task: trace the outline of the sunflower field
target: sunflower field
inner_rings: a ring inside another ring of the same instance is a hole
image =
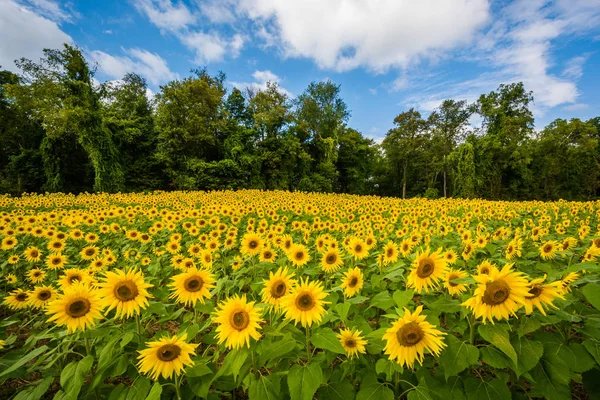
[[[0,196],[0,398],[21,399],[293,399],[391,400],[396,399],[600,399],[600,292],[598,260],[600,253],[600,202],[501,202],[455,199],[430,200],[246,190],[214,192],[161,192],[138,194],[25,195],[18,198]]]

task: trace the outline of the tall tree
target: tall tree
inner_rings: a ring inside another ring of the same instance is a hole
[[[396,171],[401,171],[402,191],[402,198],[406,198],[407,180],[407,175],[412,157],[418,148],[426,139],[428,122],[422,118],[419,112],[412,108],[408,111],[400,114],[394,118],[394,128],[390,129],[382,143],[382,145],[391,164],[395,167]]]

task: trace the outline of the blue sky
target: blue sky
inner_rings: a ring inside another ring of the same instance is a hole
[[[143,75],[154,93],[167,81],[188,76],[190,69],[206,65],[210,73],[225,72],[229,86],[262,88],[268,80],[276,81],[290,97],[298,96],[311,81],[329,79],[341,85],[343,97],[352,113],[349,125],[370,137],[381,140],[397,114],[413,106],[427,116],[445,98],[475,100],[481,94],[495,89],[501,83],[524,81],[527,89],[534,91],[536,128],[540,129],[555,118],[589,118],[600,115],[600,0],[518,0],[514,1],[464,0],[108,0],[100,1],[0,0],[0,66],[16,71],[13,60],[22,57],[38,59],[44,47],[58,48],[63,42],[76,43],[98,67],[96,78],[100,81],[120,79],[129,70]]]

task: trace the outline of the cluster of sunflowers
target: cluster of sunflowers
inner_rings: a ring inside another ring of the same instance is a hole
[[[0,394],[18,394],[18,398],[39,398],[47,392],[58,398],[232,398],[353,399],[408,397],[412,399],[479,398],[543,397],[568,399],[591,386],[600,375],[600,290],[597,258],[600,254],[600,202],[497,202],[453,199],[433,200],[249,191],[77,195],[58,194],[0,198],[0,268],[2,304],[0,308]]]

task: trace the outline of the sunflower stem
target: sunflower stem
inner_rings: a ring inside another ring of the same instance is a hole
[[[468,319],[470,330],[470,344],[473,345],[474,343],[475,332],[474,327],[475,329],[476,322],[474,319],[473,314],[470,314]]]
[[[84,343],[87,355],[91,355],[91,347],[89,341],[88,333],[86,332],[84,332]]]
[[[174,382],[175,382],[174,385],[176,393],[177,400],[181,400],[180,386],[181,382],[181,377],[180,377],[177,375],[175,375]]]
[[[311,361],[312,353],[310,349],[310,327],[307,326],[305,329],[306,337],[306,346],[307,358],[307,362],[310,363]]]
[[[137,331],[138,335],[141,340],[142,337],[142,327],[139,313],[136,313],[135,316]]]

